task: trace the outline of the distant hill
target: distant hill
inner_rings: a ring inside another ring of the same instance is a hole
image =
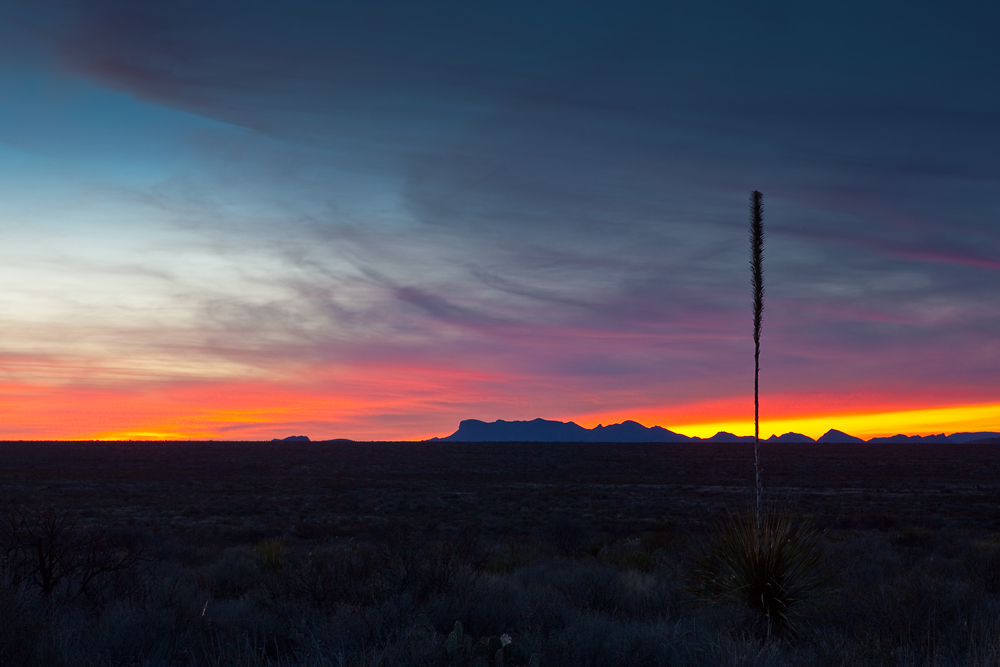
[[[978,441],[999,438],[1000,437],[1000,433],[994,432],[962,432],[952,434],[947,437],[949,442],[958,443],[964,443],[975,442],[978,444],[985,444]]]
[[[942,434],[923,436],[917,435],[911,436],[899,434],[893,436],[875,437],[868,440],[869,443],[911,443],[934,444],[949,444],[950,442],[945,434],[941,433]]]
[[[500,420],[490,423],[474,419],[462,420],[457,431],[452,435],[435,440],[472,442],[536,441],[547,442],[577,442],[586,440],[590,431],[572,422],[566,423],[538,418],[531,421],[508,421]]]
[[[461,421],[458,431],[447,437],[430,439],[435,441],[480,442],[620,442],[627,443],[654,442],[661,443],[707,441],[712,442],[753,442],[753,436],[738,436],[725,432],[720,432],[710,438],[704,439],[682,435],[659,426],[647,427],[634,421],[629,420],[622,423],[588,429],[571,422],[562,422],[538,418],[530,421],[509,421],[499,420],[489,423],[473,419]]]
[[[994,432],[962,432],[949,435],[942,433],[923,436],[899,434],[891,436],[877,437],[872,438],[866,441],[874,444],[887,443],[942,444],[961,444],[965,443],[988,444],[990,439],[1000,437],[1000,433]],[[820,442],[867,442],[859,438],[854,438],[838,431],[831,430],[817,441]],[[847,436],[847,440],[835,439],[826,439],[832,434],[837,434],[833,437]]]
[[[869,443],[914,443],[937,444],[961,444],[965,443],[990,444],[982,442],[1000,437],[1000,433],[994,432],[962,432],[949,435],[943,433],[925,436],[909,436],[901,434],[885,437],[878,437],[868,440]]]
[[[605,426],[600,425],[591,430],[590,440],[597,442],[682,442],[692,440],[687,436],[681,435],[659,426],[647,427],[634,421],[629,420],[622,423]]]
[[[431,439],[440,441],[479,442],[506,442],[517,441],[540,442],[684,442],[692,439],[657,426],[649,428],[633,421],[606,426],[600,425],[591,430],[573,423],[539,419],[530,421],[509,421],[499,420],[489,423],[474,419],[460,421],[459,430],[447,437]]]
[[[492,422],[470,419],[461,421],[458,430],[450,436],[430,439],[434,441],[472,442],[616,442],[629,443],[652,442],[664,443],[681,442],[753,442],[753,436],[739,436],[726,432],[720,432],[709,438],[689,437],[658,426],[648,427],[631,420],[622,423],[588,429],[573,422],[563,422],[538,418],[530,421],[509,421],[499,420]],[[869,443],[908,443],[959,444],[963,443],[992,444],[990,439],[1000,437],[998,432],[976,432],[919,436],[898,435],[872,438]],[[798,433],[773,434],[763,442],[771,443],[821,443],[825,444],[866,443],[862,439],[835,429],[831,429],[817,440]]]
[[[693,441],[702,440],[706,442],[723,442],[727,443],[748,442],[754,442],[754,436],[737,436],[731,433],[722,431],[709,438],[703,439],[695,437],[689,439]]]
[[[766,442],[795,443],[814,443],[816,441],[809,437],[798,433],[789,432],[780,436],[774,435],[766,439]]]
[[[849,443],[866,443],[864,439],[849,435],[841,431],[833,429],[831,429],[815,442],[822,443],[838,444]]]

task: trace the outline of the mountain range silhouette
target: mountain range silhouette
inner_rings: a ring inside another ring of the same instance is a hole
[[[686,436],[658,426],[648,427],[631,420],[616,424],[588,429],[573,422],[563,422],[538,418],[530,421],[503,421],[486,422],[475,419],[462,420],[457,431],[450,436],[429,439],[435,441],[472,442],[611,442],[634,443],[717,442],[753,442],[753,436],[739,436],[726,432],[720,432],[709,438]],[[773,434],[764,442],[791,443],[857,443],[1000,444],[1000,432],[988,432],[960,433],[919,436],[897,435],[866,440],[832,429],[816,440],[800,433]]]

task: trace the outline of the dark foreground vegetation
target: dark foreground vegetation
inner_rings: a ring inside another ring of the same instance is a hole
[[[1000,447],[985,445],[762,445],[770,506],[783,505],[796,523],[807,521],[819,534],[823,573],[834,578],[812,592],[794,633],[765,638],[754,606],[738,603],[700,604],[692,578],[729,515],[753,502],[753,445],[696,444],[226,443],[0,443],[0,665],[105,666],[214,665],[476,665],[603,666],[628,665],[1000,665]]]

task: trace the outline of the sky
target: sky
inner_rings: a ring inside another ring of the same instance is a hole
[[[287,1],[0,0],[0,439],[179,438],[262,439],[303,433],[313,438],[418,439],[451,434],[462,419],[559,419],[591,427],[630,419],[692,435],[753,431],[753,350],[746,200],[753,189],[765,193],[765,296],[761,349],[761,434],[798,431],[816,437],[833,427],[861,436],[1000,430],[1000,45],[1000,4],[963,2],[675,2]]]

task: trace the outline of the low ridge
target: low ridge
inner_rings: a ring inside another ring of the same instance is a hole
[[[484,422],[476,419],[462,420],[457,431],[449,436],[430,439],[434,441],[472,442],[615,442],[630,443],[717,442],[754,442],[753,436],[740,436],[722,431],[708,438],[687,436],[659,426],[648,427],[631,420],[606,426],[602,425],[589,429],[575,423],[537,418],[533,420]],[[901,434],[885,437],[877,437],[866,440],[835,429],[830,429],[816,441],[807,435],[791,432],[773,435],[761,441],[772,443],[821,443],[826,444],[867,443],[992,444],[991,440],[1000,437],[998,432],[983,432],[909,436]]]

